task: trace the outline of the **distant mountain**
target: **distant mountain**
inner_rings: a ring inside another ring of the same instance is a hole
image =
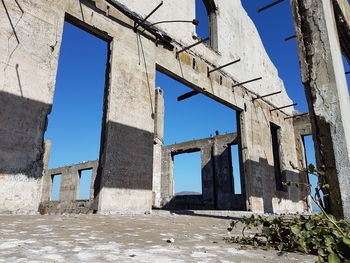
[[[186,191],[182,191],[174,194],[177,196],[192,195],[200,195],[202,194],[198,192]]]

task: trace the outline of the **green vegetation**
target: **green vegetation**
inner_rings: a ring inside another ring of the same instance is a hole
[[[333,216],[326,213],[321,202],[320,191],[324,192],[329,186],[319,184],[317,188],[315,197],[311,197],[314,202],[318,205],[322,212],[321,214],[310,216],[298,216],[291,217],[281,216],[273,218],[258,216],[245,217],[242,219],[232,221],[228,230],[231,231],[240,223],[244,225],[242,236],[226,238],[227,242],[242,244],[264,249],[276,249],[280,251],[297,252],[316,255],[318,256],[318,262],[341,263],[350,263],[350,222],[342,220],[336,220]],[[261,231],[255,235],[245,236],[245,229],[257,228]],[[308,168],[308,172],[322,177],[322,174],[316,170],[312,164]],[[302,184],[288,182],[286,185],[306,185]],[[308,189],[311,186],[307,185]]]
[[[240,222],[245,226],[242,232],[243,236],[226,238],[228,242],[243,244],[265,249],[276,249],[280,251],[299,252],[310,254],[318,255],[318,262],[343,263],[350,263],[350,223],[345,221],[338,221],[330,215],[319,214],[309,217],[302,216],[289,218],[282,216],[274,218],[268,218],[259,216],[245,217],[243,219],[232,221],[229,229],[230,231]],[[261,227],[261,233],[250,236],[245,236],[244,231],[253,227]]]

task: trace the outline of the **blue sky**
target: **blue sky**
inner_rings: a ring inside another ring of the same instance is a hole
[[[49,117],[49,123],[45,138],[52,140],[52,148],[49,167],[53,168],[85,161],[98,159],[100,141],[105,70],[107,55],[107,43],[65,22],[64,32],[58,71],[53,110]],[[235,111],[224,106],[202,95],[198,95],[184,101],[177,102],[175,98],[191,90],[189,88],[169,78],[157,71],[156,80],[156,86],[160,86],[164,90],[165,102],[165,145],[214,135],[216,130],[223,134],[236,131]],[[289,96],[298,104],[296,108],[302,112],[308,111],[303,86],[300,79],[300,72],[295,39],[285,42],[284,38],[294,35],[292,16],[288,0],[262,13],[257,13],[256,10],[265,5],[271,3],[271,0],[242,0],[243,5],[255,23],[268,53],[279,71],[279,75],[284,81]],[[177,192],[185,190],[201,192],[200,179],[200,164],[199,153],[186,156],[179,156],[175,158],[175,188]],[[204,5],[198,5],[197,18],[202,22],[197,30],[199,35],[203,38],[208,35],[205,19]],[[314,163],[312,147],[308,147],[308,160]],[[346,63],[346,71],[350,70]],[[88,185],[87,181],[81,183]],[[235,166],[237,175],[237,164]],[[307,143],[312,146],[311,142]]]

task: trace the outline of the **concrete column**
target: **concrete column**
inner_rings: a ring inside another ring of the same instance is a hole
[[[242,158],[241,163],[241,171],[242,175],[241,177],[242,191],[242,195],[245,201],[244,207],[245,206],[246,211],[263,212],[261,207],[263,207],[262,200],[258,195],[253,195],[253,191],[257,188],[254,188],[252,183],[254,174],[253,173],[253,166],[254,168],[253,162],[250,162],[251,158],[248,145],[249,135],[250,129],[253,129],[249,125],[251,121],[248,114],[244,111],[237,113],[237,123],[238,127],[239,139],[240,144],[239,145]],[[256,206],[253,204],[259,202],[258,209],[256,210]]]
[[[94,198],[94,185],[97,175],[97,173],[98,167],[93,167],[92,171],[92,175],[90,189],[90,200],[93,200]]]
[[[214,208],[215,203],[214,192],[214,170],[212,158],[212,144],[209,144],[201,149],[201,163],[202,169],[201,167],[202,181],[202,193],[203,201],[208,204],[212,206]]]
[[[105,130],[100,160],[99,189],[95,189],[95,195],[98,206],[98,211],[102,213],[131,212],[141,212],[150,211],[152,206],[153,155],[154,129],[154,83],[155,77],[154,44],[140,37],[128,28],[119,28],[118,34],[123,40],[116,39],[111,43],[110,80],[106,103]]]
[[[160,140],[160,141],[163,145],[164,129],[164,101],[163,90],[159,89],[161,88],[156,88],[155,93],[155,110],[154,123],[155,121],[154,134],[155,138]]]
[[[231,209],[231,203],[233,194],[232,187],[232,181],[230,172],[228,146],[222,144],[215,140],[214,147],[214,157],[213,155],[214,160],[215,178],[215,183],[214,188],[215,186],[216,202],[216,209]]]
[[[41,199],[42,191],[41,187],[43,171],[44,139],[44,133],[46,128],[47,116],[50,112],[53,96],[58,58],[60,48],[64,17],[64,10],[50,9],[42,5],[33,13],[33,5],[20,3],[23,13],[21,19],[17,3],[10,1],[3,1],[0,10],[0,22],[1,26],[0,41],[0,152],[0,212],[9,212],[32,213],[37,212]],[[13,36],[14,32],[10,24],[10,19],[16,25],[15,34],[21,40],[17,42],[15,38],[5,36]],[[54,48],[46,48],[54,44]],[[45,38],[41,33],[45,31]],[[34,27],[41,30],[32,30]],[[24,25],[20,23],[26,21]],[[28,30],[32,31],[28,35]]]
[[[50,156],[51,146],[51,141],[47,140],[44,140],[44,148],[43,167],[42,187],[42,193],[41,202],[50,201],[51,197],[52,187],[52,179],[50,174],[48,172],[47,174]]]
[[[161,177],[161,199],[162,205],[166,204],[174,195],[174,173],[173,175],[174,169],[174,162],[172,156],[171,151],[167,151],[163,150],[162,153]]]
[[[62,173],[60,190],[59,201],[74,201],[78,199],[79,191],[79,173],[77,169],[73,166],[72,165],[72,169],[69,168],[64,170]]]
[[[326,200],[329,211],[337,217],[344,217],[350,220],[350,150],[350,124],[349,120],[350,112],[350,106],[349,95],[343,67],[341,52],[334,13],[331,0],[316,1],[312,0],[291,0],[298,42],[299,56],[302,78],[309,107],[310,118],[312,125],[313,137],[315,144],[317,168],[325,171],[324,181],[330,185],[329,195]]]
[[[161,173],[162,153],[162,149],[164,133],[164,101],[163,92],[160,88],[156,88],[155,93],[155,112],[154,121],[155,125],[154,130],[154,141],[153,164],[153,184],[152,188],[153,196],[153,206],[160,207],[161,199]]]

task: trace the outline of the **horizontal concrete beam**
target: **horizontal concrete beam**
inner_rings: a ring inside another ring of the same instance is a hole
[[[222,135],[218,135],[214,137],[209,137],[201,139],[184,142],[179,143],[166,146],[163,146],[163,150],[168,151],[175,152],[179,154],[182,153],[188,153],[196,151],[200,151],[200,149],[208,145],[208,141],[215,139],[217,141],[224,141],[228,144],[236,144],[238,143],[237,138],[237,133],[230,133],[228,134]]]
[[[46,172],[46,175],[52,175],[61,174],[68,170],[68,169],[73,170],[84,170],[96,168],[98,167],[98,160],[94,160],[96,161],[90,161],[82,163],[76,164],[71,165],[57,168],[51,169]]]

